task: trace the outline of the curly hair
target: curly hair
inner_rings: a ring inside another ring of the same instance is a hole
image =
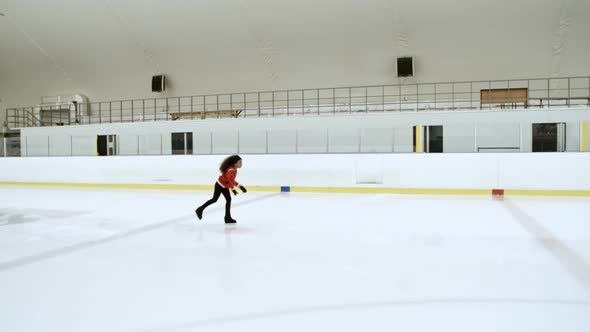
[[[242,160],[242,158],[238,155],[233,155],[224,159],[219,168],[219,170],[223,173],[231,166],[235,165],[238,161]]]

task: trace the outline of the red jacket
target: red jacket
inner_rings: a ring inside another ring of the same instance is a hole
[[[237,175],[237,170],[234,166],[230,166],[223,174],[219,176],[218,181],[219,184],[223,187],[229,189],[235,186],[239,185],[235,180],[235,179]]]

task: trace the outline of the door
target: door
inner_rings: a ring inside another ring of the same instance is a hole
[[[110,156],[117,155],[117,135],[97,135],[97,155],[102,156]]]
[[[443,125],[423,126],[419,126],[414,126],[413,134],[413,138],[414,152],[441,153],[443,152]]]

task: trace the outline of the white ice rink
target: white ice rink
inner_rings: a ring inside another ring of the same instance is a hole
[[[197,221],[193,209],[210,197],[208,192],[145,191],[17,188],[1,187],[0,192],[0,332],[43,331],[76,332],[105,331],[422,331],[590,331],[590,198],[508,198],[501,202],[488,197],[270,193],[248,193],[234,198],[233,216],[239,224],[228,226],[223,224],[223,199],[206,211],[203,221]]]

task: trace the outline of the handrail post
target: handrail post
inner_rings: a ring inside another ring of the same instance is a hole
[[[469,82],[469,108],[472,109],[473,109],[473,82]]]
[[[353,113],[352,112],[352,89],[353,88],[349,87],[349,114]]]
[[[165,118],[167,121],[169,114],[169,98],[165,98],[165,110],[166,118]]]
[[[365,112],[367,113],[369,112],[368,107],[368,87],[365,87]]]
[[[399,104],[399,111],[402,111],[402,92],[401,85],[398,85],[399,99],[398,98]]]
[[[451,109],[455,110],[455,83],[452,83],[451,86]]]
[[[434,108],[437,109],[438,109],[437,106],[437,85],[435,82],[434,87]]]
[[[320,94],[319,89],[316,89],[317,105],[318,110],[318,114],[319,116],[321,112],[320,111]]]
[[[382,85],[381,88],[382,86],[382,111],[385,112],[385,86]]]
[[[305,114],[305,89],[303,89],[302,91],[301,89],[302,97],[302,116],[306,115]]]
[[[416,112],[418,112],[419,108],[419,86],[416,82]]]
[[[336,114],[336,110],[335,107],[336,109],[335,96],[335,88],[332,89],[333,93],[333,112],[334,116]]]
[[[551,78],[547,79],[547,107],[550,108],[551,101],[550,94],[550,82]]]
[[[570,82],[571,78],[568,77],[567,85],[568,89],[568,94],[567,105],[569,108],[570,104],[570,100],[571,96],[570,91]]]
[[[271,101],[272,107],[272,114],[274,118],[275,112],[275,91],[272,91]],[[288,116],[288,112],[287,110],[287,114]]]

